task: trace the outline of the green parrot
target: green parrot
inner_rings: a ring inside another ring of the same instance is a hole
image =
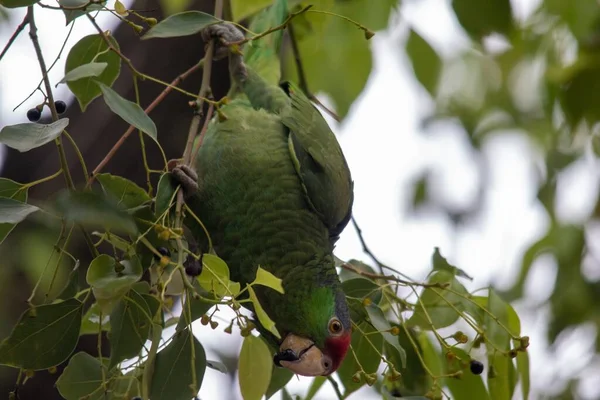
[[[346,355],[351,339],[351,323],[347,305],[334,264],[334,244],[350,219],[353,200],[353,183],[347,163],[336,138],[319,112],[296,86],[289,84],[278,85],[280,77],[279,48],[283,31],[277,31],[246,45],[242,56],[238,48],[226,46],[245,38],[233,24],[219,23],[208,27],[201,33],[205,41],[216,39],[215,58],[228,56],[232,85],[228,95],[229,103],[221,108],[224,118],[215,117],[210,123],[197,157],[194,170],[182,164],[172,169],[172,175],[183,185],[187,203],[204,224],[211,237],[214,251],[228,264],[232,280],[244,284],[254,281],[258,265],[281,279],[285,293],[281,294],[269,288],[256,288],[257,296],[262,306],[275,323],[282,339],[266,337],[280,349],[274,358],[275,363],[301,375],[309,376],[328,375],[337,369]],[[255,18],[249,29],[258,33],[281,24],[288,16],[287,0],[279,0]],[[190,227],[199,243],[206,240],[203,229]]]

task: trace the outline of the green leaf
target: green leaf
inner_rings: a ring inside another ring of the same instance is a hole
[[[271,0],[231,0],[231,7],[232,17],[233,21],[239,22],[261,10],[267,6],[272,4],[274,2]]]
[[[285,292],[282,285],[282,280],[271,273],[265,270],[259,266],[257,270],[256,277],[254,281],[253,280],[252,285],[256,284],[265,286],[270,288],[282,294]]]
[[[419,345],[421,353],[426,365],[431,372],[434,376],[438,376],[443,374],[443,369],[442,360],[439,356],[427,333],[423,332],[416,333],[417,337],[417,341]]]
[[[87,0],[58,0],[58,2],[62,7],[71,8],[71,9],[63,9],[66,19],[66,23],[67,25],[75,19],[89,12],[93,11],[102,10],[106,4],[106,0],[96,3],[92,3]],[[77,7],[83,7],[80,9],[73,9]]]
[[[123,260],[117,263],[115,259],[106,254],[102,254],[94,259],[91,263],[87,272],[86,281],[91,286],[96,299],[105,313],[110,312],[116,301],[124,295],[142,276],[142,268],[137,259],[131,260]]]
[[[170,15],[176,13],[181,12],[188,8],[192,2],[192,0],[161,0],[160,3],[162,9],[165,15]]]
[[[187,329],[176,333],[174,338],[168,346],[158,353],[155,362],[155,368],[151,385],[150,396],[151,400],[188,400],[197,395],[202,383],[206,368],[206,357],[204,349],[198,340]],[[192,388],[194,382],[194,378],[192,374],[192,354],[194,354],[195,377],[196,387]]]
[[[152,120],[139,105],[123,98],[115,91],[109,87],[99,82],[98,82],[107,106],[129,124],[134,126],[148,135],[158,143],[156,126]]]
[[[172,203],[175,197],[175,193],[178,186],[176,182],[173,179],[170,173],[166,173],[161,176],[157,186],[157,189],[155,203],[155,213],[157,217],[161,217],[165,213]]]
[[[215,255],[206,253],[202,257],[203,268],[201,273],[197,278],[198,281],[203,289],[214,293],[220,297],[222,297],[230,294],[231,290],[229,269],[226,263],[222,259]]]
[[[0,178],[0,197],[11,198],[22,202],[26,202],[27,198],[27,194],[28,188],[24,185],[15,181],[5,178]]]
[[[79,260],[77,260],[67,279],[67,281],[64,286],[57,298],[65,300],[71,298],[75,296],[79,290],[79,268],[80,264]]]
[[[56,382],[56,386],[61,396],[67,400],[80,400],[82,397],[90,400],[100,400],[104,398],[104,392],[99,389],[102,384],[102,365],[100,360],[84,352],[78,352],[70,359],[66,368]]]
[[[247,288],[249,295],[250,300],[251,300],[256,314],[262,326],[269,331],[274,334],[277,338],[281,338],[281,337],[275,325],[275,323],[267,314],[264,310],[257,297],[253,288],[248,285]]]
[[[432,265],[434,271],[446,271],[450,273],[455,276],[462,277],[472,281],[474,279],[469,276],[466,272],[459,268],[449,263],[441,254],[438,247],[435,247],[433,256],[432,257]]]
[[[496,294],[494,290],[490,288],[487,302],[484,306],[490,313],[484,313],[483,323],[486,334],[486,338],[498,348],[502,350],[509,350],[510,346],[511,329],[511,325],[517,330],[511,333],[519,337],[520,325],[517,314],[512,307]]]
[[[516,383],[516,375],[515,368],[511,359],[505,355],[498,353],[490,353],[488,359],[490,367],[488,370],[488,382],[489,392],[492,400],[499,400],[512,399]]]
[[[568,123],[574,128],[581,120],[585,120],[592,124],[600,120],[600,112],[598,108],[600,105],[600,96],[597,91],[600,87],[600,68],[594,61],[593,55],[583,54],[580,55],[574,64],[556,74],[560,76],[552,82],[559,87],[558,97]]]
[[[355,298],[362,302],[365,298],[369,298],[373,304],[378,304],[382,298],[382,294],[380,286],[370,280],[363,278],[355,278],[347,280],[342,283],[342,288],[346,296],[350,297]]]
[[[324,92],[332,98],[338,115],[342,118],[346,116],[351,105],[362,91],[370,74],[372,65],[372,54],[364,32],[349,22],[333,16],[313,13],[307,13],[294,19],[294,27],[298,33],[298,45],[309,88],[314,93]],[[336,13],[352,19],[362,24],[372,31],[382,29],[387,26],[391,11],[397,4],[398,0],[379,0],[375,8],[370,1],[342,1],[324,0],[318,3],[318,10]],[[294,75],[295,67],[293,55],[289,54],[286,75]],[[340,70],[344,72],[344,79],[339,79]],[[326,60],[328,68],[323,68],[323,60]],[[306,34],[302,35],[302,27]]]
[[[221,21],[210,14],[198,11],[188,11],[169,16],[150,29],[142,38],[142,40],[156,38],[167,38],[193,35],[199,32],[207,26],[217,23]]]
[[[421,356],[424,361],[427,368],[433,376],[439,376],[443,374],[443,368],[442,361],[436,349],[432,343],[427,333],[420,331],[422,332],[416,332],[418,346],[420,350]],[[442,385],[431,388],[432,394],[437,397],[433,398],[442,398],[440,387]],[[429,378],[427,379],[431,382]]]
[[[155,320],[157,313],[161,306],[161,302],[156,296],[148,294],[140,294],[145,301],[149,308],[150,312],[149,316]],[[160,323],[163,328],[164,326],[164,316],[161,312],[160,315],[161,319]],[[137,282],[133,287],[134,289],[139,288],[139,284],[144,282]]]
[[[93,192],[75,192],[65,191],[56,198],[56,209],[61,214],[69,221],[92,226],[101,226],[107,229],[126,232],[132,234],[137,233],[137,227],[132,217],[116,205],[113,201],[102,194]]]
[[[266,394],[271,378],[271,374],[273,365],[272,356],[266,344],[258,337],[250,335],[244,338],[239,358],[239,383],[242,396],[244,400],[259,400]]]
[[[10,336],[0,343],[0,364],[30,370],[42,370],[58,365],[67,359],[74,350],[78,340],[82,314],[82,303],[78,300],[73,298],[65,301],[47,305],[38,306],[23,313]]]
[[[97,77],[101,75],[108,65],[108,63],[104,62],[92,62],[77,67],[65,74],[64,78],[58,83],[64,83],[68,81],[76,81],[83,78],[90,77]]]
[[[110,339],[111,353],[109,369],[111,369],[120,362],[126,359],[135,357],[141,350],[149,335],[153,314],[145,300],[141,295],[133,290],[130,290],[127,295],[121,299],[110,315],[111,327],[111,335]]]
[[[412,63],[415,76],[424,88],[428,91],[430,95],[435,96],[441,71],[442,63],[439,56],[426,40],[423,39],[418,33],[411,29],[406,45],[406,51]]]
[[[508,35],[512,29],[513,24],[510,0],[489,0],[483,1],[461,0],[453,0],[452,3],[453,8],[459,22],[463,27],[467,33],[479,39],[493,32]]]
[[[271,378],[268,388],[266,392],[266,398],[268,399],[284,387],[291,379],[294,375],[289,369],[283,368],[279,368],[273,365],[272,369]],[[308,398],[304,399],[308,400]]]
[[[65,65],[65,75],[76,68],[94,62],[98,63],[104,62],[108,65],[99,76],[83,78],[76,81],[72,81],[66,82],[69,88],[78,100],[78,101],[83,112],[88,104],[102,93],[100,88],[96,82],[100,82],[108,86],[112,85],[119,75],[121,66],[121,60],[119,56],[113,52],[108,50],[108,46],[99,34],[85,36],[70,49]],[[114,47],[119,49],[118,42],[110,35],[109,40]]]
[[[113,175],[106,173],[96,175],[96,179],[99,181],[106,193],[110,194],[118,200],[118,205],[128,209],[137,207],[147,202],[150,202],[151,199],[147,192],[131,181],[122,177]]]
[[[39,208],[35,206],[12,199],[8,198],[0,197],[0,223],[5,224],[16,224],[24,220],[30,214],[39,210]]]
[[[36,123],[23,123],[14,125],[6,126],[0,130],[0,142],[8,146],[21,152],[25,152],[35,148],[40,147],[56,139],[69,124],[69,118],[63,118],[47,125]]]
[[[132,399],[136,396],[140,396],[141,394],[138,389],[141,387],[141,376],[143,372],[139,369],[134,369],[123,376],[117,375],[116,379],[112,380],[110,384],[110,392],[107,399],[102,398],[98,400],[127,400]],[[103,395],[102,390],[99,394]]]
[[[465,296],[469,295],[463,285],[459,283],[453,275],[447,271],[437,271],[429,278],[428,283],[448,284],[448,287],[444,288],[428,287],[421,294],[414,313],[407,322],[407,325],[412,327],[417,326],[427,330],[432,330],[432,325],[437,329],[449,326],[458,320],[459,316],[456,310],[463,311],[468,300],[458,294]]]
[[[11,8],[26,7],[37,3],[40,0],[0,0],[0,5],[5,7],[7,8]]]
[[[383,336],[367,323],[364,322],[359,325],[359,329],[353,330],[351,346],[364,370],[368,374],[376,373],[380,363],[380,354],[383,348]],[[356,372],[360,371],[360,367],[351,353],[347,355],[338,370],[338,374],[345,388],[344,397],[357,390],[365,384],[364,378],[358,383],[352,381],[352,377]]]
[[[594,35],[600,13],[596,0],[580,0],[574,1],[552,0],[544,0],[545,11],[558,17],[567,24],[574,36],[580,41],[587,39]]]
[[[365,307],[367,313],[370,321],[374,328],[380,332],[386,342],[395,348],[399,355],[401,360],[401,365],[403,368],[406,364],[406,354],[405,350],[401,347],[397,337],[393,336],[389,331],[392,328],[390,324],[387,320],[382,310],[377,305],[373,304]]]

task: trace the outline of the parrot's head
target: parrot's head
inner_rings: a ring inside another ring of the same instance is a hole
[[[292,371],[297,374],[305,376],[326,376],[336,371],[344,359],[351,341],[351,322],[345,296],[341,288],[319,287],[313,289],[307,299],[294,317],[292,325],[293,329],[286,329],[286,334],[279,346],[279,352],[274,359],[275,363]]]

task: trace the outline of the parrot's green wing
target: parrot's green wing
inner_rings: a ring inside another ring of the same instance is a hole
[[[289,147],[294,166],[300,178],[310,206],[319,216],[328,229],[332,240],[335,241],[350,219],[353,201],[353,184],[348,166],[338,142],[335,136],[320,113],[311,103],[301,90],[291,83],[286,83],[282,86],[291,99],[291,106],[286,108],[281,114],[282,122],[289,130]]]

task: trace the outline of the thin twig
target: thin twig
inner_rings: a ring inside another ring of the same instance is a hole
[[[175,78],[171,83],[171,85],[166,87],[153,101],[144,111],[148,115],[155,107],[161,103],[168,94],[172,91],[174,86],[178,85],[193,73],[203,66],[205,60],[202,60],[186,71]],[[113,146],[111,149],[93,171],[88,183],[88,187],[93,182],[97,174],[101,171],[136,128],[132,125],[130,125],[126,132],[121,137]]]
[[[344,397],[340,390],[338,383],[330,376],[328,376],[327,379],[331,384],[339,400],[343,400],[344,398]]]
[[[238,46],[248,42],[256,40],[268,35],[276,31],[282,30],[286,28],[292,19],[308,11],[314,5],[308,5],[296,12],[290,13],[284,22],[261,33],[235,42],[228,43],[229,46],[238,45]]]
[[[375,262],[379,269],[381,274],[383,274],[383,270],[385,266],[382,262],[380,262],[376,256],[372,253],[366,243],[362,234],[362,230],[361,229],[357,223],[353,215],[351,219],[354,227],[356,231],[363,250],[366,254],[370,256],[373,261]]]
[[[198,154],[201,146],[209,124],[213,114],[214,105],[211,103],[206,114],[205,121],[203,126],[199,137],[192,153],[190,161],[190,165],[193,165]]]
[[[298,76],[299,81],[299,85],[301,89],[305,94],[309,93],[306,77],[300,55],[300,53],[296,37],[294,28],[292,23],[290,23],[287,28],[291,43],[292,50],[294,58]]]
[[[39,42],[37,34],[37,27],[35,22],[33,6],[29,6],[27,10],[27,17],[29,22],[30,30],[29,35],[33,44],[41,71],[46,91],[45,94],[48,100],[48,105],[51,111],[52,121],[57,121],[59,118],[56,110],[50,81],[48,77],[47,70],[42,51]],[[59,135],[55,140],[56,145],[59,153],[59,157],[67,185],[69,188],[73,189],[74,185],[68,166],[64,149],[62,145],[62,141]]]
[[[436,288],[445,289],[447,285],[440,283],[427,283],[417,282],[410,280],[405,280],[393,275],[389,275],[372,273],[367,271],[361,270],[348,263],[343,263],[340,267],[349,271],[368,278],[373,279],[379,279],[388,281],[392,281],[403,285],[410,286],[417,286],[427,288]]]
[[[342,119],[333,111],[327,107],[315,96],[309,91],[308,83],[303,66],[295,32],[292,23],[289,23],[288,27],[287,27],[290,38],[292,50],[298,75],[299,85],[301,89],[310,100],[316,104],[321,108],[331,117],[339,123]]]
[[[60,58],[71,35],[75,25],[74,23],[70,25],[69,31],[66,37],[62,44],[61,48],[55,59],[47,70],[47,74],[51,71],[56,64]],[[13,112],[20,107],[26,102],[39,90],[43,93],[40,88],[43,83],[43,77],[39,82],[35,89],[12,110]],[[55,86],[55,89],[58,85],[58,82]]]
[[[29,16],[27,13],[23,20],[17,27],[9,39],[9,40],[5,46],[0,54],[0,60],[3,60],[2,59],[18,36],[24,29],[25,27],[29,22]]]

